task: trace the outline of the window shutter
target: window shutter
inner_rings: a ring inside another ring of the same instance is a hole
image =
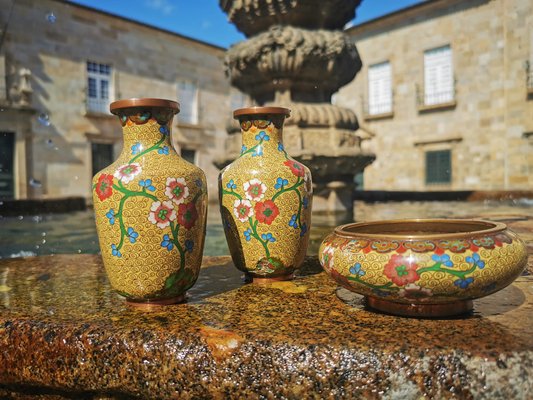
[[[180,112],[178,115],[178,119],[186,123],[193,124],[198,124],[198,91],[197,87],[194,83],[190,82],[183,81],[178,83],[178,100],[180,104]]]
[[[425,88],[424,105],[430,105],[439,104],[454,101],[453,84],[453,76],[452,55],[451,48],[448,46],[438,48],[429,50],[424,53],[424,90]]]
[[[369,93],[368,100],[368,114],[373,115],[392,112],[392,99],[391,76],[391,67],[389,62],[385,62],[378,64],[369,67],[368,74],[368,85],[369,83],[368,92]]]

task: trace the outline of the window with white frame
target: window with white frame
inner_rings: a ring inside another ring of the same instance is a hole
[[[180,104],[180,111],[178,115],[178,120],[185,123],[192,124],[198,124],[198,89],[196,84],[192,82],[188,81],[183,81],[178,83],[177,97]]]
[[[392,112],[392,98],[391,75],[391,66],[389,62],[384,62],[370,66],[368,70],[368,114],[371,115],[383,114]]]
[[[452,57],[452,51],[449,45],[425,51],[424,56],[424,105],[434,105],[452,102],[454,99],[454,89]]]
[[[112,99],[111,96],[111,66],[107,64],[103,64],[87,61],[87,110],[91,112],[104,113],[108,113],[109,105]]]

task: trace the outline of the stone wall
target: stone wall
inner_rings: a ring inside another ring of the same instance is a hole
[[[533,3],[528,0],[477,0],[469,1],[443,0],[428,2],[351,28],[347,31],[357,45],[364,65],[362,70],[353,82],[341,89],[336,98],[337,104],[354,109],[360,117],[361,128],[374,136],[373,140],[364,142],[375,155],[377,160],[364,171],[364,188],[374,190],[524,190],[533,188],[533,98],[527,93],[525,61],[533,62]],[[424,80],[424,51],[444,45],[451,45],[456,94],[455,103],[442,108],[424,109],[417,104],[417,86],[423,90]],[[365,116],[364,104],[368,97],[368,66],[389,60],[392,70],[393,114],[378,119]],[[452,182],[444,185],[425,184],[425,151],[450,149],[452,158]]]
[[[222,149],[226,123],[230,115],[230,87],[224,75],[223,60],[225,49],[114,16],[65,2],[49,0],[17,0],[14,6],[0,60],[4,61],[7,90],[17,90],[16,80],[21,68],[31,71],[31,104],[24,106],[8,93],[0,103],[5,106],[0,116],[0,131],[16,132],[16,198],[53,198],[69,196],[90,197],[91,167],[91,142],[114,143],[115,155],[120,151],[122,140],[121,127],[115,116],[88,113],[86,107],[87,76],[86,67],[88,61],[112,65],[112,98],[153,97],[177,99],[177,81],[184,80],[195,82],[199,90],[199,121],[197,125],[180,124],[179,115],[173,129],[173,141],[176,146],[185,146],[197,151],[196,162],[207,173],[211,200],[216,198],[216,178],[218,171],[212,164],[213,159]],[[0,30],[8,17],[11,0],[0,0]],[[40,114],[48,115],[50,126],[39,123]],[[28,185],[31,179],[39,181],[40,185]]]

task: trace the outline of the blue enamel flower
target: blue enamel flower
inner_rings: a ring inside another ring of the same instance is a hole
[[[241,154],[247,151],[247,147],[244,145],[242,145],[241,150]]]
[[[112,256],[120,257],[122,256],[120,252],[117,248],[117,245],[113,244],[111,246],[112,252]]]
[[[144,180],[140,180],[138,185],[148,190],[149,191],[154,191],[156,190],[155,186],[152,185],[152,181],[151,179],[148,179]]]
[[[132,227],[129,227],[127,230],[127,236],[129,237],[130,243],[135,243],[139,235]]]
[[[262,156],[263,154],[263,150],[262,146],[257,146],[255,150],[252,154],[252,157],[258,156]]]
[[[295,213],[291,218],[288,224],[292,227],[296,229],[298,228],[298,224],[296,220],[297,220],[297,216]]]
[[[260,131],[255,137],[256,140],[261,140],[268,141],[270,140],[270,136],[264,131]]]
[[[472,256],[469,256],[465,258],[466,262],[473,264],[473,265],[478,267],[479,269],[483,269],[485,266],[485,262],[482,260],[481,259],[478,253],[473,253]]]
[[[282,143],[278,143],[278,150],[283,152],[284,150],[285,152],[284,145]]]
[[[455,281],[454,280],[454,285],[457,286],[462,289],[466,289],[474,280],[474,278],[473,277],[469,277],[464,279],[459,279]]]
[[[434,254],[433,253],[432,258],[435,262],[440,263],[445,266],[448,267],[453,267],[453,263],[451,260],[449,255],[447,254],[440,255],[436,254]]]
[[[169,147],[167,146],[163,146],[163,147],[158,149],[158,154],[167,155],[169,154]]]
[[[308,227],[307,229],[307,224],[305,223],[303,223],[301,227],[300,237],[302,237],[307,233]]]
[[[280,177],[279,176],[276,180],[276,184],[274,185],[275,189],[281,189],[286,185],[288,185],[288,180]]]
[[[159,129],[160,133],[162,133],[164,135],[169,135],[170,132],[169,131],[168,127],[164,125],[161,125]]]
[[[350,274],[354,275],[363,276],[367,273],[363,270],[362,271],[361,264],[359,263],[355,263],[349,270]]]
[[[194,242],[191,240],[186,240],[184,244],[186,251],[191,252],[193,251],[194,246]]]
[[[306,209],[308,208],[309,200],[309,198],[308,197],[304,197],[302,201],[303,208]]]
[[[251,239],[251,235],[252,233],[250,229],[246,229],[243,233],[246,241],[250,241]]]
[[[106,213],[106,217],[109,219],[109,223],[112,225],[114,225],[115,221],[115,214],[113,209],[111,209]]]
[[[276,240],[271,233],[261,234],[262,239],[269,242],[275,242]]]
[[[230,189],[236,189],[237,187],[237,186],[232,178],[226,185],[227,188]]]
[[[138,142],[131,146],[131,154],[134,155],[138,154],[141,150],[141,143]]]
[[[161,246],[167,248],[168,251],[170,251],[173,249],[174,245],[171,240],[168,234],[164,234],[166,235],[163,235],[163,239],[161,243]]]

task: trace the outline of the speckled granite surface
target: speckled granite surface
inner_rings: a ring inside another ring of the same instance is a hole
[[[66,255],[0,261],[0,397],[5,398],[79,398],[329,398],[360,398],[417,399],[425,395],[432,398],[533,399],[533,276],[523,276],[503,291],[475,302],[474,313],[460,318],[439,320],[419,320],[384,315],[366,310],[356,295],[336,287],[323,273],[319,273],[316,259],[307,260],[305,274],[292,282],[280,282],[267,286],[244,285],[238,272],[227,257],[206,259],[199,281],[190,293],[188,302],[151,311],[132,308],[110,290],[98,255]],[[518,216],[508,219],[509,225],[526,240],[533,255],[533,221]]]

